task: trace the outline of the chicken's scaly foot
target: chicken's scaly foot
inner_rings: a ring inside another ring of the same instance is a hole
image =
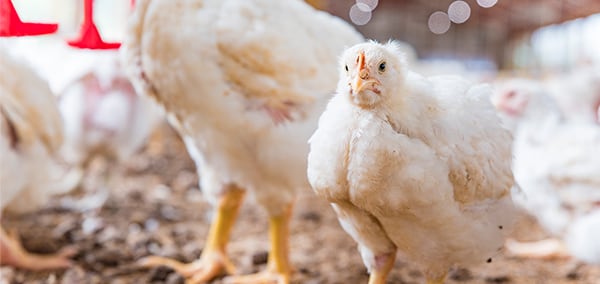
[[[506,241],[505,245],[508,254],[516,257],[527,258],[552,259],[565,259],[570,257],[570,254],[562,241],[555,239],[547,239],[539,241],[527,242],[521,242],[510,239]]]
[[[16,231],[11,232],[10,234],[5,232],[4,229],[0,228],[0,264],[32,271],[51,270],[68,268],[72,263],[70,258],[78,252],[73,246],[65,247],[55,254],[41,255],[28,252],[23,248]]]
[[[291,203],[286,209],[284,213],[279,216],[271,216],[269,219],[269,231],[271,247],[269,255],[267,267],[265,271],[249,275],[235,276],[227,277],[224,283],[235,284],[289,284],[292,269],[289,260],[289,223],[291,216],[293,204]]]
[[[217,211],[211,226],[208,239],[200,259],[192,263],[186,264],[167,258],[155,256],[146,257],[138,261],[138,265],[146,268],[158,266],[166,266],[171,268],[186,278],[186,283],[203,283],[211,280],[225,273],[231,274],[235,273],[235,267],[229,260],[226,255],[226,248],[229,238],[231,230],[236,219],[245,194],[243,190],[235,188],[226,192],[218,204]]]

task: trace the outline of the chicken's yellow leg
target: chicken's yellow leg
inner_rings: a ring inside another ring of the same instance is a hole
[[[395,261],[395,257],[396,255],[394,250],[394,253],[389,253],[391,254],[387,255],[385,261],[381,267],[373,269],[373,270],[370,275],[369,279],[368,284],[385,284],[389,273],[392,269],[394,265]]]
[[[270,249],[267,267],[265,271],[255,274],[250,275],[229,277],[225,283],[249,284],[268,283],[286,284],[290,283],[291,267],[289,260],[289,224],[293,207],[292,203],[286,208],[285,212],[278,216],[271,216],[269,220],[269,232],[271,248]]]
[[[22,246],[16,234],[8,234],[0,226],[0,265],[7,265],[28,270],[36,271],[41,270],[49,270],[66,268],[71,265],[70,257],[74,255],[76,251],[74,247],[67,247],[55,254],[47,255],[40,255],[27,252]]]
[[[236,219],[244,197],[245,191],[236,188],[228,191],[221,199],[218,205],[217,210],[210,229],[207,241],[203,250],[201,258],[194,262],[187,264],[181,263],[175,260],[154,256],[148,257],[143,259],[138,262],[142,267],[152,267],[162,265],[167,266],[172,268],[187,279],[186,283],[200,283],[208,281],[218,276],[224,272],[231,274],[235,273],[235,268],[226,255],[226,248],[233,225]]]
[[[276,273],[283,277],[285,283],[289,283],[289,277],[291,272],[291,268],[289,260],[289,223],[291,218],[292,208],[292,204],[290,204],[284,213],[280,216],[269,217],[269,234],[271,246],[271,249],[268,260],[268,271],[271,272]]]

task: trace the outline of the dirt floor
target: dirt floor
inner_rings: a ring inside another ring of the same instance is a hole
[[[130,160],[122,167],[117,167],[112,179],[104,181],[101,170],[107,165],[100,162],[95,164],[79,193],[80,201],[70,196],[58,198],[40,211],[23,216],[7,216],[2,222],[5,228],[18,230],[27,249],[36,252],[52,252],[65,245],[73,244],[80,250],[74,259],[75,265],[66,271],[37,273],[26,272],[6,267],[1,268],[0,283],[183,283],[183,278],[165,267],[146,270],[138,269],[134,263],[137,259],[151,254],[166,255],[189,263],[199,257],[207,232],[211,210],[198,188],[198,179],[193,165],[180,141],[169,128],[165,127],[158,138],[141,153]],[[314,196],[310,190],[299,195],[292,223],[291,256],[296,271],[292,283],[367,283],[367,274],[353,241],[342,230],[329,206]],[[449,274],[448,283],[600,283],[600,267],[581,265],[568,260],[523,260],[499,255],[490,262],[466,269],[455,269]],[[267,256],[267,222],[265,213],[254,205],[252,200],[247,200],[232,235],[229,252],[240,273],[256,272],[265,267]],[[424,283],[424,278],[415,266],[398,259],[388,283]],[[529,218],[523,218],[515,237],[522,240],[532,240],[545,237],[540,229]],[[103,184],[112,184],[110,192],[102,188]],[[218,278],[214,283],[223,282]]]

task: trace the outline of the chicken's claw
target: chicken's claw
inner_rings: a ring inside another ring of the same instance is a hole
[[[225,255],[224,253],[216,252],[205,252],[199,260],[186,264],[172,259],[156,256],[150,256],[138,260],[137,265],[144,268],[149,268],[159,266],[165,266],[174,270],[185,278],[187,284],[194,283],[203,283],[211,280],[225,273],[234,275],[236,268]]]
[[[7,233],[2,230],[2,234],[0,240],[0,264],[7,265],[34,271],[62,269],[70,267],[72,264],[70,258],[76,254],[78,250],[73,246],[68,246],[63,248],[55,254],[41,255],[27,252],[23,247],[16,231],[12,230]]]

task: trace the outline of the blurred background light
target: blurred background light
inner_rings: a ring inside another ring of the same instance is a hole
[[[458,24],[466,22],[469,19],[471,12],[470,6],[464,1],[455,1],[449,5],[448,12],[449,19],[453,22]]]
[[[356,25],[365,25],[371,20],[372,14],[368,5],[363,3],[358,3],[353,5],[350,9],[349,14],[350,20]]]
[[[446,33],[449,29],[451,24],[449,17],[446,13],[439,11],[438,11],[431,14],[428,21],[428,26],[430,31],[435,34],[442,34]]]
[[[368,6],[369,7],[369,11],[373,11],[377,6],[379,1],[377,0],[356,0],[356,4],[363,4]],[[363,8],[361,7],[360,7],[361,9]]]
[[[498,1],[499,0],[477,0],[478,5],[484,8],[489,8],[494,6]]]

